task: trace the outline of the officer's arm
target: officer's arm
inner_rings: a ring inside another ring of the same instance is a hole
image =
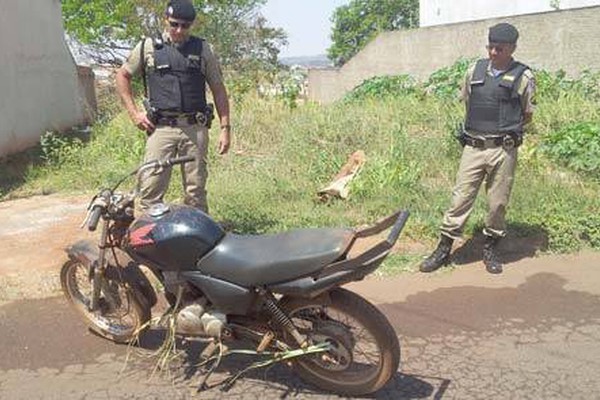
[[[219,154],[224,154],[228,152],[230,146],[231,140],[230,111],[228,96],[223,80],[221,69],[216,57],[209,46],[204,46],[203,51],[202,58],[204,62],[206,80],[213,96],[220,122],[220,132],[218,148]]]
[[[525,126],[532,121],[533,114],[535,109],[535,79],[533,75],[530,70],[524,71],[524,75],[523,90],[522,98],[523,110],[523,122]]]
[[[228,97],[226,89],[223,82],[217,82],[209,85],[214,98],[215,104],[220,121],[220,127],[226,127],[230,125],[230,110]]]
[[[117,70],[115,80],[116,78],[116,84],[117,92],[123,103],[130,117],[133,119],[139,112],[133,98],[132,85],[131,87],[132,75],[122,66]]]
[[[219,118],[221,127],[226,127],[221,130],[229,129],[230,123],[230,112],[228,96],[224,83],[220,65],[210,46],[207,45],[203,47],[202,59],[204,63],[204,71],[207,83],[212,93]]]
[[[469,106],[470,86],[471,78],[473,74],[475,68],[475,64],[471,64],[465,73],[461,89],[461,100],[464,101],[466,110],[468,113]]]
[[[224,154],[228,152],[231,144],[230,110],[228,97],[226,89],[222,81],[217,81],[209,84],[215,103],[220,122],[220,133],[218,147],[219,154]]]
[[[142,67],[141,52],[142,46],[142,42],[139,42],[133,49],[124,63],[117,71],[115,79],[116,79],[116,85],[117,91],[128,113],[133,120],[138,111],[134,101],[132,87],[131,85],[132,77],[140,72]]]
[[[116,78],[116,83],[117,91],[132,121],[139,129],[144,131],[149,134],[153,132],[155,128],[154,124],[149,120],[145,111],[138,110],[133,97],[131,82],[132,78],[131,74],[124,65],[117,70],[115,80]]]

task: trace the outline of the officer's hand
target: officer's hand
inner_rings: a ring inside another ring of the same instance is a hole
[[[230,130],[231,129],[227,128],[226,129],[222,129],[219,138],[218,149],[218,153],[221,155],[225,154],[229,151],[231,140],[231,135]]]
[[[132,118],[133,122],[137,127],[139,129],[146,132],[146,133],[150,134],[154,132],[155,128],[154,124],[148,119],[146,112],[142,111],[138,111]]]

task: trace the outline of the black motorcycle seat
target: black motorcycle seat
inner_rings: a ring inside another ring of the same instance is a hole
[[[315,228],[317,229],[300,229],[273,235],[244,235],[228,234],[221,240],[217,246],[198,262],[198,268],[205,274],[247,287],[256,286],[288,281],[304,276],[310,275],[336,260],[345,252],[353,237],[354,231],[347,229]]]

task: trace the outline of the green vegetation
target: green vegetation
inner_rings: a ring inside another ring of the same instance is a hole
[[[278,61],[278,55],[281,47],[287,43],[286,34],[282,29],[269,27],[265,18],[260,15],[260,8],[267,0],[238,0],[234,1],[208,0],[191,0],[197,11],[196,23],[192,27],[192,34],[205,38],[211,44],[218,55],[225,72],[237,86],[254,88],[265,79],[269,81],[281,68]],[[61,0],[62,13],[65,30],[71,39],[80,45],[77,49],[99,63],[121,64],[123,52],[132,48],[135,43],[145,36],[158,37],[163,29],[164,13],[167,0]]]
[[[415,0],[352,0],[348,4],[336,8],[332,17],[332,31],[331,35],[332,45],[328,50],[328,58],[333,61],[335,66],[341,66],[349,60],[381,32],[417,27],[419,20],[419,2]]]
[[[458,100],[456,81],[467,64],[460,62],[433,75],[431,80],[419,85],[407,76],[372,79],[364,83],[344,101],[328,106],[305,103],[291,109],[286,99],[266,99],[248,95],[234,104],[234,146],[230,155],[222,157],[215,154],[213,141],[210,155],[209,200],[212,213],[217,220],[230,222],[238,232],[252,233],[275,232],[298,227],[335,226],[355,226],[372,222],[400,208],[410,208],[412,215],[402,240],[407,252],[394,255],[386,262],[385,271],[395,272],[413,268],[436,239],[442,215],[448,205],[461,149],[453,137],[452,127],[462,118],[463,106]],[[598,177],[600,109],[598,89],[581,81],[568,81],[564,76],[537,71],[542,75],[534,123],[519,154],[520,159],[516,182],[508,214],[511,236],[547,238],[549,251],[571,251],[586,247],[600,249],[600,183]],[[47,135],[38,151],[46,161],[37,165],[31,164],[0,193],[3,198],[50,192],[92,192],[110,183],[139,163],[143,155],[144,136],[133,127],[124,113],[95,125],[88,141]],[[316,192],[330,181],[351,153],[359,149],[366,151],[367,163],[354,181],[347,201],[318,202]],[[484,196],[480,196],[466,230],[467,237],[479,231],[486,209]],[[181,201],[181,189],[178,178],[174,177],[169,200]],[[561,90],[545,86],[545,77],[564,86]],[[4,165],[0,174],[6,178],[12,173]],[[594,82],[591,74],[585,82]]]
[[[429,79],[425,82],[424,87],[427,92],[433,94],[438,98],[450,100],[455,99],[459,96],[461,87],[464,83],[466,73],[468,68],[475,60],[473,59],[469,59],[461,58],[455,62],[452,66],[442,68],[430,75]]]
[[[578,122],[567,125],[560,129],[549,134],[545,140],[543,150],[557,161],[573,170],[589,176],[596,179],[600,179],[600,123],[588,121],[589,122]]]
[[[368,99],[396,98],[398,97],[416,93],[417,85],[415,79],[408,75],[398,75],[396,76],[386,76],[376,77],[363,82],[347,95],[344,99],[346,102],[361,101]]]

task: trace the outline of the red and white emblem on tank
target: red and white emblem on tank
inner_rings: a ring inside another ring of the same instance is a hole
[[[129,241],[132,246],[136,247],[154,244],[155,243],[153,239],[150,234],[152,230],[156,224],[149,224],[134,230],[129,233]]]

